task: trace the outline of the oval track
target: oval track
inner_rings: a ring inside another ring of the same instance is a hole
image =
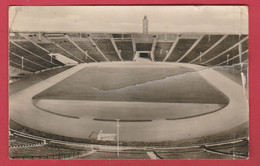
[[[198,137],[218,133],[230,129],[248,121],[248,103],[244,96],[242,87],[226,77],[211,69],[195,65],[187,64],[161,63],[163,64],[172,65],[187,66],[199,72],[200,75],[211,84],[217,88],[229,98],[229,104],[222,109],[213,113],[186,119],[172,120],[156,119],[151,122],[126,123],[120,123],[120,140],[127,141],[162,141],[175,140]],[[93,117],[85,116],[81,116],[79,119],[62,116],[43,111],[35,106],[32,99],[34,96],[83,69],[87,66],[95,65],[97,64],[81,64],[40,82],[16,93],[11,95],[9,99],[10,115],[11,119],[23,125],[37,130],[60,135],[79,138],[88,138],[91,132],[98,132],[101,130],[106,133],[116,133],[116,124],[110,121],[97,121],[93,120]]]

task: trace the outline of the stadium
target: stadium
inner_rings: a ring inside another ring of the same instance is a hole
[[[148,17],[144,16],[142,21],[143,33],[74,32],[14,31],[9,32],[9,127],[9,148],[10,158],[17,159],[244,159],[248,158],[249,147],[248,132],[248,34],[224,33],[156,33],[148,31]]]

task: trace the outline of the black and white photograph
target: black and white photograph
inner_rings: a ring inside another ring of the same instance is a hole
[[[159,6],[9,6],[9,159],[87,159],[154,159],[158,160],[177,159],[249,159],[249,137],[248,58],[248,6],[230,5],[223,6],[197,5],[182,6],[174,5]]]

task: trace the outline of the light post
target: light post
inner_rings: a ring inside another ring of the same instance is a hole
[[[118,52],[121,58],[121,50],[118,50]]]
[[[229,64],[229,54],[227,54],[227,70],[229,70],[228,66]]]
[[[230,64],[228,63],[229,61],[229,54],[227,54],[227,66]]]
[[[148,34],[148,19],[146,15],[145,14],[143,21],[143,34]]]
[[[200,64],[201,62],[201,58],[202,52],[200,52]]]
[[[165,53],[166,54],[165,57],[167,55],[169,51],[167,49]],[[162,50],[161,49],[161,51],[162,51]]]
[[[85,56],[86,54],[85,59],[89,58],[88,57],[88,51],[85,51]]]
[[[120,127],[119,123],[120,119],[116,119],[117,124],[116,122],[117,132],[117,157],[119,160],[119,127]]]
[[[24,57],[21,57],[22,63],[22,69],[24,69]]]

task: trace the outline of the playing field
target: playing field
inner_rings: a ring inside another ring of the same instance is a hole
[[[125,141],[159,141],[176,140],[188,138],[193,138],[217,133],[237,126],[248,120],[248,111],[247,104],[243,95],[243,89],[240,85],[211,69],[196,65],[176,63],[144,63],[122,62],[113,62],[109,63],[81,64],[32,85],[15,93],[10,96],[10,115],[11,119],[23,125],[37,130],[60,135],[78,138],[88,138],[93,132],[97,133],[101,131],[112,134],[116,134],[115,119],[120,119],[120,140]]]
[[[198,72],[191,68],[178,66],[178,65],[173,66],[155,65],[152,64],[148,66],[147,65],[135,64],[133,66],[125,65],[108,65],[99,65],[90,67],[86,67],[83,69],[35,96],[34,99],[56,99],[54,100],[62,99],[69,100],[114,101],[145,102],[184,103],[228,104],[227,97],[203,78]]]

